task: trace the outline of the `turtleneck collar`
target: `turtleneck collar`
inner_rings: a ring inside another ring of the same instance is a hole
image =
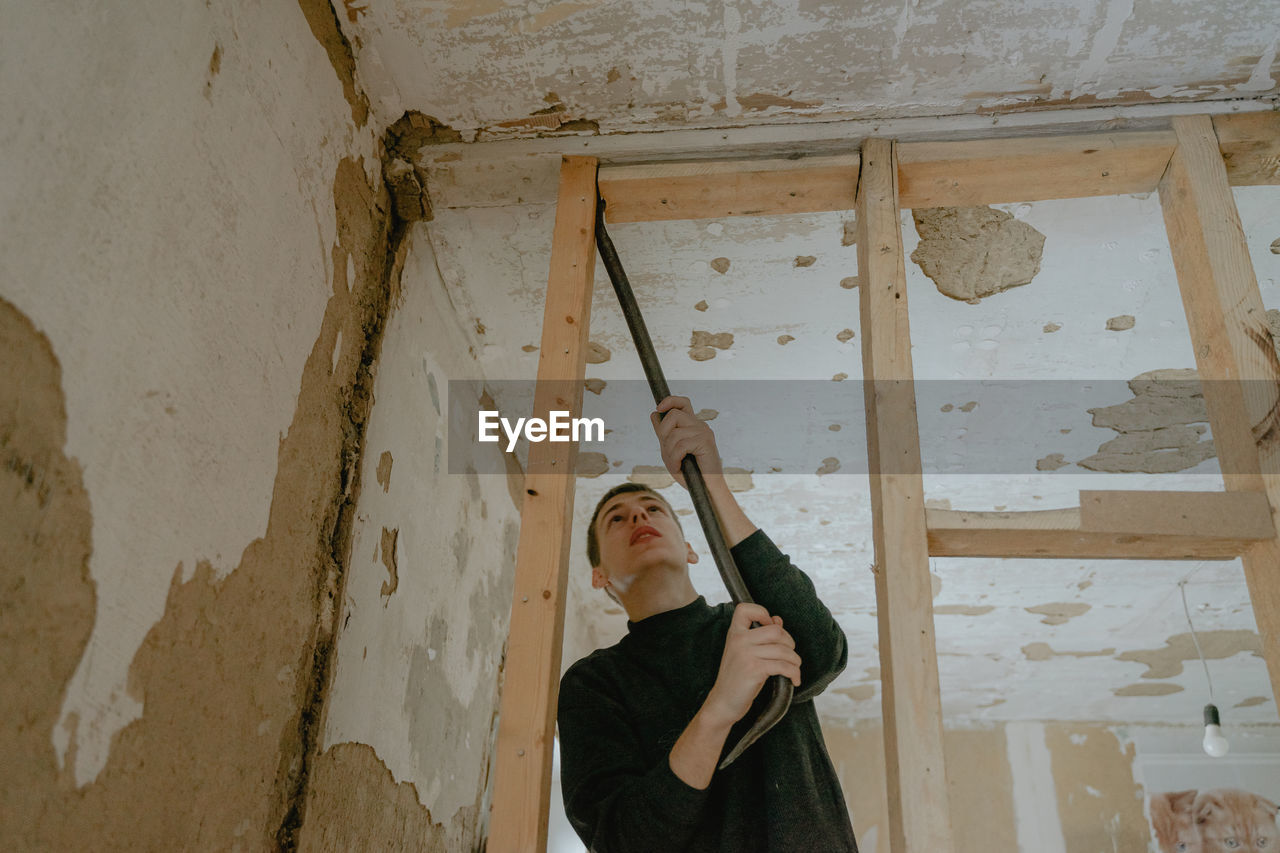
[[[695,600],[684,606],[652,615],[637,622],[627,621],[628,636],[640,638],[669,635],[695,627],[713,610],[707,603],[704,595],[699,595]]]

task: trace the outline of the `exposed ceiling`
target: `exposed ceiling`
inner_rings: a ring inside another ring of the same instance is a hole
[[[554,132],[612,132],[857,118],[992,112],[1045,107],[1253,97],[1277,93],[1277,16],[1274,0],[1248,0],[1227,4],[1169,0],[977,0],[903,0],[868,2],[805,0],[720,0],[716,2],[645,2],[465,0],[343,0],[362,80],[375,108],[389,123],[408,109],[424,112],[470,138]]]
[[[819,3],[441,3],[422,0],[347,0],[347,29],[375,109],[389,123],[408,109],[432,116],[465,139],[556,134],[619,137],[630,132],[974,113],[1155,101],[1275,97],[1279,75],[1275,2],[1258,0],[1213,8],[1192,2],[981,2]],[[844,238],[851,213],[619,225],[611,228],[674,388],[711,410],[726,464],[751,472],[739,497],[747,511],[813,579],[850,638],[850,666],[818,705],[822,713],[848,721],[881,713],[861,390],[855,247]],[[1222,489],[1215,458],[1172,473],[1097,473],[1078,465],[1119,433],[1095,424],[1086,409],[1133,400],[1127,381],[1147,371],[1195,366],[1157,198],[1125,196],[998,206],[1006,221],[1032,227],[1044,236],[1043,255],[1030,283],[965,303],[946,297],[916,263],[908,262],[913,355],[919,387],[926,495],[933,507],[1022,510],[1077,506],[1080,488]],[[1240,563],[934,559],[932,565],[944,715],[955,720],[1066,719],[1195,723],[1207,696],[1176,583],[1182,578],[1224,716],[1238,722],[1277,722]],[[530,410],[553,220],[558,140],[494,146],[453,144],[422,151],[436,217],[426,228],[444,280],[500,410],[524,414]],[[625,617],[586,582],[585,516],[606,488],[658,463],[639,366],[603,269],[598,267],[590,337],[611,355],[589,366],[585,415],[603,417],[612,431],[591,461],[605,473],[579,480],[565,649],[567,661],[619,636]],[[1266,307],[1280,308],[1280,186],[1236,191]],[[709,559],[694,567],[694,583],[712,601],[726,598]],[[1183,456],[1203,450],[1202,424],[1183,418]],[[660,160],[670,134],[643,134],[631,147]],[[909,256],[920,242],[910,212],[903,211],[903,236]],[[690,516],[685,531],[705,558],[701,534]],[[687,509],[682,489],[669,485],[662,492]],[[1142,468],[1169,452],[1147,448]]]

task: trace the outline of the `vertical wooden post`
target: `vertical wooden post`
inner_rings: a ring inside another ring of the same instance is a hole
[[[1218,457],[1228,491],[1265,491],[1280,536],[1276,507],[1280,507],[1280,368],[1215,131],[1209,116],[1185,116],[1172,119],[1178,144],[1160,186],[1160,199]],[[1280,539],[1256,543],[1241,559],[1275,699],[1280,700]]]
[[[501,698],[500,723],[495,750],[495,774],[488,848],[491,853],[527,853],[546,850],[550,786],[565,610],[565,599],[575,487],[576,442],[531,442],[526,475],[508,645]],[[572,417],[580,417],[595,259],[594,231],[597,160],[589,157],[565,157],[562,163],[533,415],[546,420],[551,410],[569,411]]]
[[[890,843],[892,853],[950,853],[954,851],[943,754],[942,722],[923,489],[908,318],[905,267],[900,225],[896,147],[889,139],[865,139],[856,205],[863,365],[873,527]]]
[[[911,355],[911,335],[906,312],[906,275],[897,192],[897,150],[892,140],[865,140],[858,189],[858,272],[861,281],[860,310],[863,335],[863,385],[867,402],[867,448],[870,464],[873,537],[876,544],[876,598],[883,697],[884,741],[890,847],[893,853],[952,853],[951,813],[947,803],[947,776],[942,754],[942,701],[938,684],[938,656],[933,630],[933,603],[928,540],[924,524],[924,482],[920,465],[920,433],[915,414],[915,392]]]

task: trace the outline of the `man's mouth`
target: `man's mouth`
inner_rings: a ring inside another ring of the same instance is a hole
[[[649,526],[642,526],[634,531],[630,540],[630,544],[635,544],[640,541],[650,538],[657,538],[662,535],[653,528]]]

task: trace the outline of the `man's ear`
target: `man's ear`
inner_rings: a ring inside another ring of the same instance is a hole
[[[699,559],[697,554],[692,547],[692,545],[686,541],[687,555],[687,564],[696,564]]]
[[[602,589],[608,584],[608,577],[601,571],[600,567],[592,567],[592,586],[596,589]]]

